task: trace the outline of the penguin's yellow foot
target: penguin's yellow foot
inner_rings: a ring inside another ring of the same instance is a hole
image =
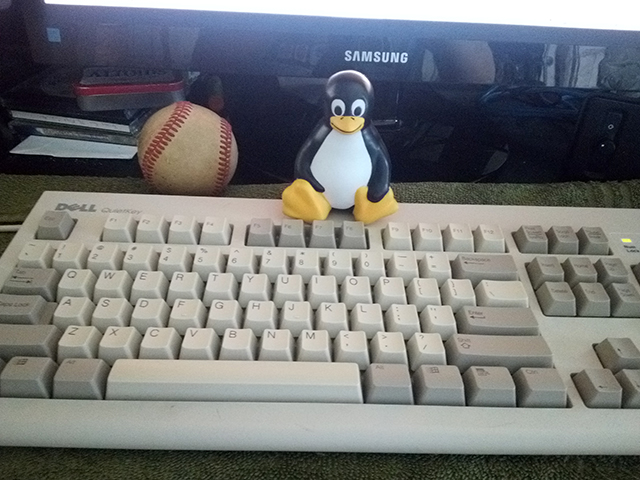
[[[282,195],[283,205],[283,213],[290,217],[300,219],[309,223],[315,220],[325,220],[332,208],[323,193],[316,191],[307,180],[297,179],[284,190]]]
[[[367,197],[368,187],[364,186],[359,188],[356,192],[355,197],[355,204],[353,212],[355,219],[366,224],[374,222],[379,219],[392,214],[396,212],[399,207],[397,202],[394,197],[391,187],[386,195],[378,202],[370,202]]]

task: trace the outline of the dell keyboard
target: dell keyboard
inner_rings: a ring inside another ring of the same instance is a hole
[[[333,212],[328,219],[308,224],[283,216],[279,200],[240,199],[118,194],[45,192],[0,259],[0,444],[11,446],[162,449],[342,451],[519,454],[640,454],[640,210],[550,207],[402,204],[398,212],[369,226],[353,220],[349,212]]]

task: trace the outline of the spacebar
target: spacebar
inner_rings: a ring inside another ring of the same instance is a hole
[[[356,364],[342,363],[250,361],[167,360],[132,359],[119,359],[114,363],[107,380],[106,400],[201,401],[308,402],[343,403],[363,403],[359,369]]]

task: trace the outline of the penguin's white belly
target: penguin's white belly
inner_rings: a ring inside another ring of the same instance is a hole
[[[324,195],[333,208],[342,209],[351,208],[354,204],[354,197],[357,189],[368,184],[372,171],[372,163],[369,153],[366,148],[361,132],[350,134],[341,134],[333,129],[323,142],[311,163],[311,173],[325,189]]]

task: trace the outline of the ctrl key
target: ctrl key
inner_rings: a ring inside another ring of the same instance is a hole
[[[0,397],[39,398],[51,398],[53,378],[57,368],[57,364],[51,359],[47,357],[13,357],[6,365],[0,374]]]

